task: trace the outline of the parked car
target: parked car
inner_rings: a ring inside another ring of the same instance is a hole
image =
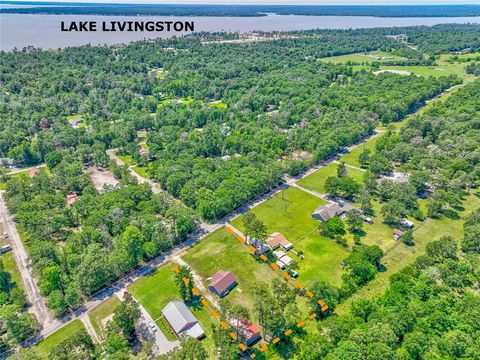
[[[8,232],[4,232],[3,234],[3,238],[5,238],[5,239],[9,237],[9,236]]]
[[[155,332],[156,330],[157,332],[157,327],[155,323],[153,322],[149,322],[148,325],[151,330]]]
[[[289,269],[288,272],[291,277],[296,278],[298,277],[298,273],[294,270],[293,269]]]

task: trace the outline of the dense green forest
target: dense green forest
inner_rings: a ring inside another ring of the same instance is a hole
[[[354,6],[308,5],[222,5],[142,4],[119,4],[111,5],[103,3],[92,3],[86,4],[78,3],[32,2],[38,7],[1,8],[0,12],[10,13],[33,14],[90,14],[113,15],[140,15],[175,16],[265,16],[269,13],[281,15],[343,16],[365,16],[388,17],[452,17],[475,16],[480,15],[480,6],[472,5],[407,5],[399,6],[391,5],[387,6],[361,5]],[[26,1],[15,2],[4,1],[0,3],[8,3],[28,5],[33,3]]]
[[[40,280],[40,291],[47,299],[48,306],[58,314],[77,307],[83,299],[133,268],[184,240],[194,226],[194,220],[189,210],[177,205],[168,197],[153,194],[148,186],[136,184],[122,168],[117,167],[112,170],[121,180],[122,186],[100,192],[96,190],[88,175],[83,173],[84,164],[81,160],[86,153],[78,152],[71,154],[59,155],[56,162],[50,164],[49,173],[44,170],[32,178],[24,175],[6,182],[8,208],[15,213],[24,235],[23,239],[28,248],[34,271]],[[77,201],[67,203],[68,195],[78,195]]]
[[[351,67],[317,62],[316,58],[347,53],[374,50],[388,51],[417,60],[420,55],[400,42],[386,37],[384,31],[312,31],[275,41],[234,45],[222,44],[201,45],[202,34],[190,38],[139,42],[123,47],[84,47],[53,51],[36,50],[6,53],[0,56],[2,89],[0,135],[0,153],[26,165],[44,162],[49,153],[74,147],[119,148],[120,154],[132,156],[145,165],[147,158],[139,159],[137,130],[147,130],[146,144],[150,149],[149,158],[155,160],[148,166],[151,176],[173,195],[207,219],[219,218],[261,193],[277,186],[285,172],[295,174],[312,164],[370,134],[378,121],[385,123],[396,121],[420,106],[427,100],[460,81],[452,77],[434,78],[406,77],[390,74],[353,73]],[[76,113],[84,117],[86,126],[73,129],[65,118]],[[339,131],[330,132],[333,126]]]

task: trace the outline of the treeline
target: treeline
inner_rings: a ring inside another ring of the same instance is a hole
[[[40,291],[47,299],[47,304],[55,313],[60,314],[79,305],[83,299],[145,261],[169,249],[186,238],[195,225],[190,210],[176,205],[169,197],[153,194],[147,185],[138,185],[120,168],[113,169],[122,182],[115,188],[108,188],[99,192],[91,182],[89,176],[83,172],[84,164],[76,158],[81,154],[65,154],[49,171],[43,170],[32,178],[25,175],[8,180],[6,184],[7,205],[14,215],[23,234],[35,275],[40,281]]]
[[[33,3],[37,7],[1,8],[0,12],[9,13],[32,14],[52,14],[115,15],[188,16],[234,16],[238,17],[253,16],[264,16],[268,13],[274,13],[280,15],[341,16],[364,16],[387,17],[449,17],[480,16],[480,8],[475,5],[421,5],[385,6],[363,5],[352,6],[310,5],[210,5],[128,4],[117,4],[113,5],[94,3],[86,5],[79,3],[72,3],[67,6],[63,3]],[[44,7],[38,5],[48,5]]]

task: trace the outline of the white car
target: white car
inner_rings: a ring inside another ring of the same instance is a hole
[[[155,323],[153,322],[149,322],[148,325],[151,330],[155,332],[156,330],[157,332],[157,327]]]

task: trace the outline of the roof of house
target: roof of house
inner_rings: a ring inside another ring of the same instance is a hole
[[[184,331],[190,336],[197,338],[202,335],[202,334],[198,334],[199,330],[203,333],[203,329],[201,327],[198,323],[198,321],[185,304],[181,301],[171,301],[163,308],[162,313],[165,318],[176,333],[178,334]],[[199,327],[195,327],[196,324]]]
[[[286,255],[287,254],[283,251],[279,250],[280,251],[274,251],[273,254],[275,258],[280,259]]]
[[[278,245],[280,245],[285,248],[288,248],[292,246],[292,242],[291,244],[282,233],[278,232],[273,232],[275,233],[270,234],[267,240],[268,245],[273,248],[274,248]]]
[[[139,150],[139,154],[141,155],[145,155],[149,154],[149,150],[146,148],[142,146]]]
[[[323,219],[325,221],[330,219],[337,215],[341,214],[342,212],[341,208],[342,209],[339,205],[335,203],[330,203],[332,204],[322,205],[318,206],[317,208],[312,215],[316,215]]]
[[[75,193],[71,193],[67,195],[67,199],[66,201],[67,205],[71,205],[78,199],[78,195]]]
[[[230,324],[240,335],[242,337],[248,340],[249,339],[254,336],[260,335],[260,331],[257,327],[246,320],[242,319],[239,319],[232,317],[228,319],[228,320]]]
[[[30,177],[34,177],[36,175],[40,172],[40,169],[38,167],[34,167],[29,170],[29,175]]]
[[[219,270],[213,277],[211,282],[210,282],[209,286],[215,288],[215,289],[219,294],[224,292],[227,289],[233,284],[236,282],[236,278],[232,272],[230,271],[229,271]]]
[[[399,229],[394,229],[393,231],[394,235],[402,236],[404,235],[404,231],[403,231]]]

